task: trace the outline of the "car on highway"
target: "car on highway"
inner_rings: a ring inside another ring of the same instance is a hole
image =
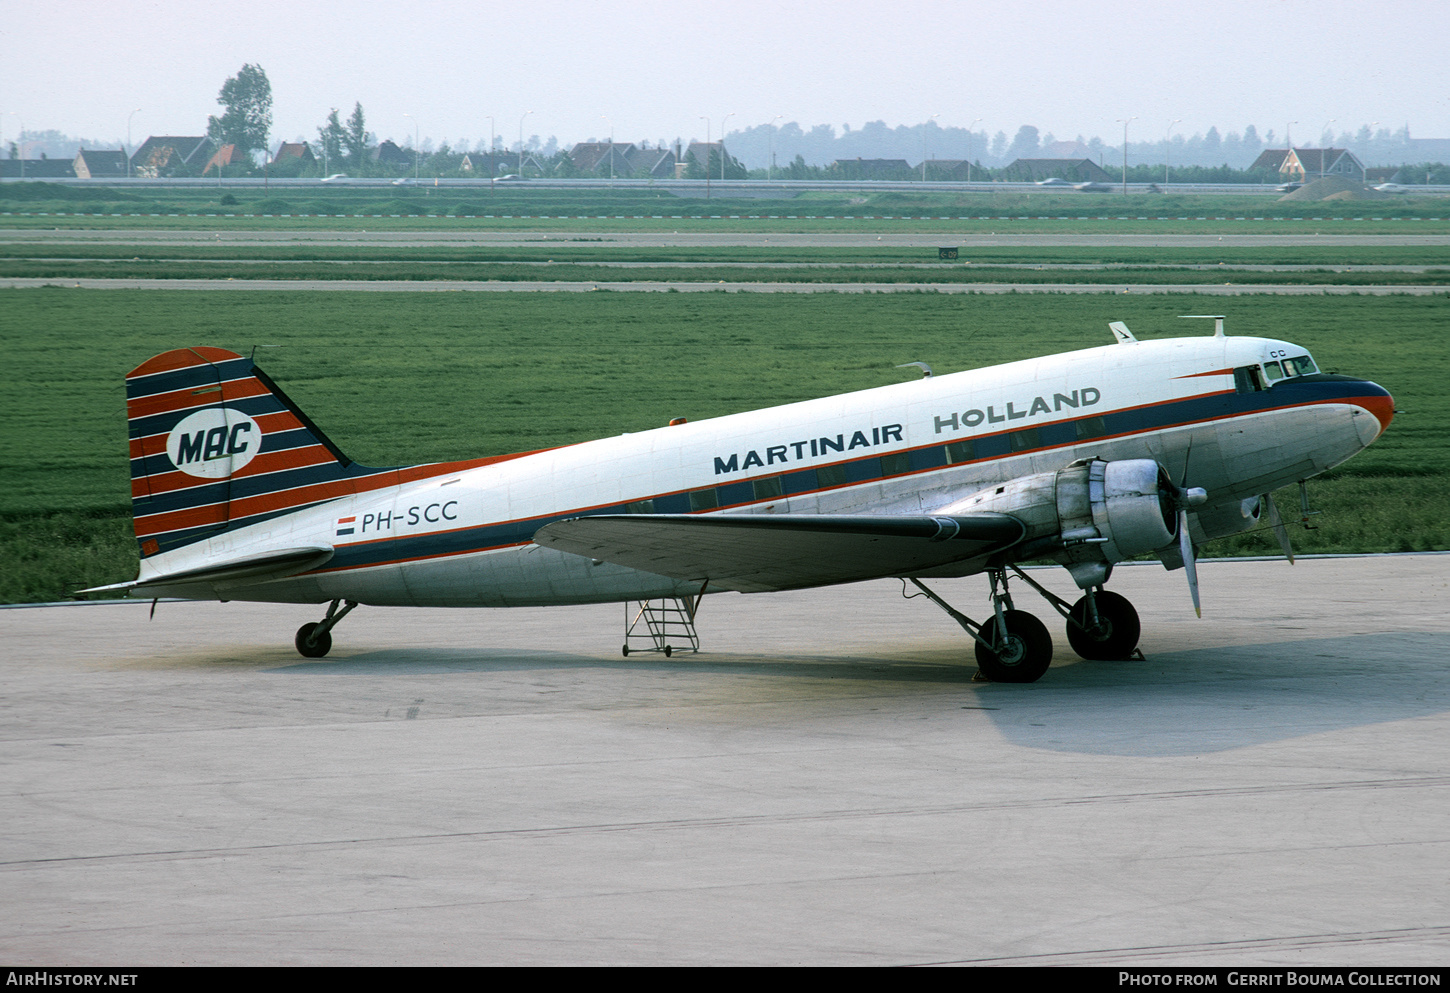
[[[332,174],[322,179],[321,182],[326,183],[336,183],[347,180],[347,174],[343,173],[338,173],[336,174]]]

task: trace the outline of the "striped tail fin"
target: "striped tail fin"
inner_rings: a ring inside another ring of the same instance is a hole
[[[144,558],[331,499],[392,482],[396,471],[360,467],[344,456],[289,398],[247,358],[218,347],[176,349],[156,356],[131,371],[126,379],[135,534]]]

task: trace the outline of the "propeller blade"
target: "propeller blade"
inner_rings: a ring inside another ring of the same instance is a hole
[[[1192,540],[1189,531],[1188,513],[1186,509],[1180,509],[1178,518],[1179,532],[1179,550],[1183,562],[1196,615],[1201,619],[1201,606],[1198,581]]]
[[[1277,507],[1270,495],[1266,493],[1261,496],[1269,511],[1269,521],[1282,550],[1290,564],[1294,564],[1294,556],[1288,532]]]

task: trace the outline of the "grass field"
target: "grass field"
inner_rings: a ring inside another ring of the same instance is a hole
[[[1170,247],[1072,246],[970,246],[956,261],[937,260],[935,248],[889,244],[866,247],[813,247],[790,243],[680,247],[559,238],[535,245],[357,243],[310,240],[300,232],[292,239],[264,244],[242,242],[161,244],[103,243],[39,238],[0,244],[0,277],[67,279],[81,278],[330,280],[657,281],[940,284],[945,283],[1208,284],[1237,283],[1353,286],[1450,285],[1450,245],[1355,245]]]
[[[1178,314],[1229,311],[1229,331],[1285,337],[1309,347],[1324,368],[1371,377],[1391,390],[1403,412],[1377,445],[1311,487],[1319,528],[1294,533],[1299,551],[1381,551],[1449,548],[1450,404],[1445,389],[1447,297],[1241,297],[1229,302],[1190,295],[1141,297],[896,294],[468,294],[104,291],[47,288],[0,291],[0,340],[7,356],[0,382],[4,445],[0,457],[0,601],[50,601],[81,585],[120,581],[134,576],[135,556],[129,530],[123,374],[152,354],[184,344],[210,344],[250,353],[352,458],[373,465],[434,461],[542,447],[658,426],[679,415],[695,419],[903,380],[913,373],[896,364],[926,360],[940,373],[1110,342],[1106,322],[1121,318],[1143,338],[1202,333],[1200,324],[1176,321]],[[1207,554],[1272,553],[1273,539],[1257,533],[1213,544]],[[1297,506],[1296,492],[1279,496],[1288,517]]]
[[[1257,221],[1272,222],[1275,229],[1331,223],[1335,232],[1399,231],[1444,226],[1450,219],[1450,197],[1404,196],[1372,201],[1284,201],[1276,194],[1131,194],[1028,191],[810,191],[796,195],[699,198],[657,188],[557,189],[510,183],[496,187],[278,187],[271,189],[180,186],[115,187],[6,182],[0,189],[0,227],[271,228],[280,215],[299,227],[367,227],[373,218],[387,218],[409,228],[446,229],[481,223],[498,230],[520,225],[573,229],[582,217],[603,228],[666,228],[679,222],[780,230],[824,230],[870,226],[883,230],[928,230],[942,222],[1026,230],[1068,219],[1076,230],[1163,230],[1164,223],[1185,222],[1196,231],[1238,230]]]

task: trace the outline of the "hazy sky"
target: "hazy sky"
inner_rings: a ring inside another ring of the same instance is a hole
[[[892,126],[925,121],[1011,133],[1025,123],[1061,138],[1122,135],[1120,119],[1132,116],[1131,139],[1161,137],[1175,118],[1174,134],[1254,126],[1316,139],[1330,118],[1337,133],[1374,121],[1393,130],[1408,123],[1414,137],[1450,138],[1450,6],[1445,0],[1210,0],[1186,5],[1164,0],[957,0],[901,0],[672,2],[568,0],[343,2],[339,0],[151,0],[0,0],[0,131],[9,139],[23,126],[100,139],[123,138],[133,109],[133,142],[149,134],[202,134],[222,83],[246,62],[265,68],[274,93],[274,141],[314,135],[333,106],[347,113],[361,101],[371,130],[400,141],[418,126],[423,137],[477,140],[489,134],[489,114],[507,143],[523,134],[555,135],[563,145],[613,131],[617,141],[705,137],[705,115],[716,137],[725,114],[731,129],[773,121],[857,126],[879,118]]]

